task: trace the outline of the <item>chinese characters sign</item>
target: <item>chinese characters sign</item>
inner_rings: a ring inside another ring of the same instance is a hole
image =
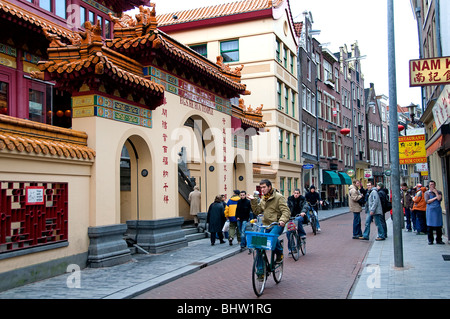
[[[443,57],[441,58],[434,58],[415,60],[410,60],[410,87],[419,86],[433,85],[450,84],[450,57]]]
[[[435,121],[436,129],[438,129],[447,121],[450,116],[450,85],[445,86],[445,87],[437,101],[432,110],[434,119]]]
[[[425,135],[415,135],[411,136],[399,136],[399,160],[400,165],[407,164],[426,163],[427,161],[426,157],[425,140]]]

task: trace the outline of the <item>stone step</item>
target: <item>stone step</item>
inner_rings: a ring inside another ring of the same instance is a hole
[[[197,232],[198,233],[190,234],[186,235],[185,237],[188,242],[197,240],[206,238],[206,237],[205,233],[201,233]]]

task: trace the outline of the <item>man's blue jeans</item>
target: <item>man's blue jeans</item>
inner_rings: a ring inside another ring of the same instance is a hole
[[[273,226],[269,232],[269,233],[273,234],[277,234],[279,236],[283,233],[284,227],[278,226],[280,225],[276,225],[274,226]],[[274,251],[277,256],[279,256],[283,254],[283,248],[281,244],[279,239],[277,239],[277,243],[275,248]]]
[[[248,221],[246,220],[243,221],[239,220],[237,222],[237,226],[238,230],[240,233],[240,238],[241,240],[240,245],[242,248],[247,246],[246,238],[245,233],[245,232],[247,225]]]
[[[359,237],[362,235],[361,224],[361,220],[360,213],[358,212],[353,212],[353,237]]]
[[[411,231],[413,226],[414,231],[415,230],[417,229],[417,225],[416,224],[417,220],[416,213],[411,211],[409,208],[405,208],[404,211],[405,211],[406,223],[406,229]],[[411,221],[412,222],[412,228],[411,226]]]
[[[363,234],[362,236],[367,239],[369,239],[370,233],[370,223],[374,220],[378,230],[378,238],[386,238],[385,230],[383,226],[382,221],[383,216],[381,215],[370,215],[370,213],[366,213],[365,229]]]

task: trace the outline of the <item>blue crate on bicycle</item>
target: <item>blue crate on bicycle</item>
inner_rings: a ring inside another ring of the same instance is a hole
[[[260,249],[269,250],[274,250],[277,242],[278,236],[277,234],[266,233],[258,232],[245,232],[246,236],[247,244],[248,248]]]

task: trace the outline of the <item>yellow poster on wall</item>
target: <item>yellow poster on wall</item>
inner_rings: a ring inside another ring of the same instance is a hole
[[[399,136],[399,162],[402,166],[402,164],[408,164],[425,163],[427,162],[425,144],[425,135],[413,135],[411,136]]]

